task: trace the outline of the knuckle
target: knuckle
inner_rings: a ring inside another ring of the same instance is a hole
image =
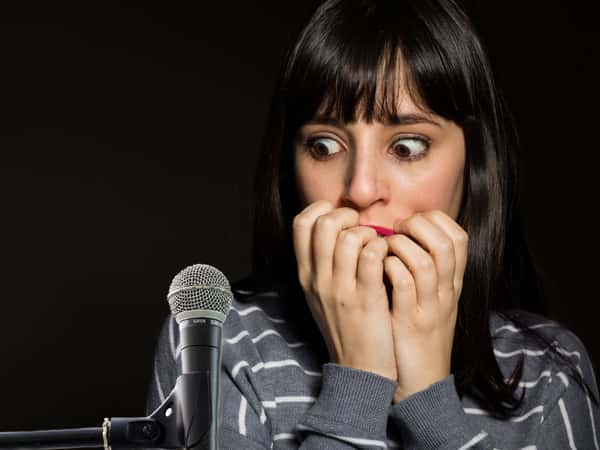
[[[454,250],[454,245],[451,239],[444,239],[439,245],[440,250],[445,253],[452,253]]]
[[[420,269],[427,270],[433,268],[433,262],[431,258],[429,257],[422,257],[417,260],[417,264]]]
[[[340,233],[339,238],[341,242],[345,245],[356,245],[360,242],[360,237],[352,230],[345,230]]]
[[[374,248],[370,247],[365,247],[362,251],[360,257],[362,259],[368,261],[375,261],[379,259],[379,254]]]
[[[300,214],[296,216],[295,216],[292,223],[294,229],[303,229],[309,226],[310,226],[310,220],[304,215]]]
[[[319,200],[316,203],[320,206],[326,207],[330,209],[333,209],[333,205],[330,201],[323,199]]]
[[[328,214],[324,215],[320,215],[316,220],[316,224],[315,226],[319,228],[328,229],[335,227],[336,223],[336,222],[335,218]]]
[[[401,290],[407,290],[410,288],[412,288],[413,282],[412,278],[404,271],[399,270],[396,276],[392,277],[391,280],[395,288]],[[389,268],[398,267],[399,262],[396,257],[392,256],[385,257],[384,264]]]
[[[341,207],[340,210],[352,217],[354,219],[358,220],[359,216],[359,214],[357,210],[347,207]]]
[[[446,213],[443,211],[439,209],[435,209],[427,212],[426,215],[430,217],[439,217],[446,218],[448,217]]]
[[[468,234],[466,231],[462,231],[464,232],[459,233],[456,238],[457,242],[464,244],[465,244],[468,242],[469,238]]]

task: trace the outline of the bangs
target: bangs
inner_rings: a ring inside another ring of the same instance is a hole
[[[353,53],[347,49],[336,58],[326,61],[322,61],[323,65],[312,65],[303,75],[304,81],[298,87],[296,96],[290,96],[289,110],[297,125],[316,119],[335,119],[345,124],[363,120],[368,123],[375,121],[387,124],[397,124],[401,102],[408,96],[417,107],[425,112],[431,112],[412,77],[410,70],[405,62],[397,42],[393,42],[378,49],[374,52],[372,47],[366,52],[367,45],[363,44],[365,52],[361,54],[359,49]]]
[[[346,63],[342,62],[337,69],[333,78],[327,83],[323,83],[314,96],[322,100],[313,113],[312,119],[333,118],[345,123],[350,123],[362,120],[368,123],[375,121],[387,124],[393,124],[398,122],[399,111],[401,103],[408,96],[417,107],[425,112],[430,112],[413,80],[407,67],[403,60],[401,48],[388,46],[371,61],[365,61],[356,67],[351,66],[352,59]]]
[[[437,9],[433,15],[429,9],[434,7],[426,0],[417,3],[396,1],[370,3],[344,0],[318,10],[311,24],[304,30],[291,54],[283,77],[282,94],[287,115],[292,121],[289,125],[296,128],[312,119],[331,118],[347,123],[363,120],[367,122],[396,123],[401,102],[408,97],[420,110],[458,122],[473,111],[470,75],[464,68],[478,63],[468,58],[470,49],[465,48],[465,40],[460,34],[460,17],[441,17]]]

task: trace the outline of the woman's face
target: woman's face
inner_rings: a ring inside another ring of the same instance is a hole
[[[436,209],[442,210],[455,220],[459,212],[463,186],[463,172],[465,161],[465,147],[463,131],[459,126],[438,116],[427,113],[417,107],[408,95],[400,95],[399,124],[375,122],[368,124],[361,120],[351,123],[343,123],[319,119],[307,123],[300,128],[294,144],[295,173],[298,190],[303,207],[318,200],[327,200],[337,207],[350,207],[360,212],[360,225],[376,225],[392,229],[395,222],[403,220],[418,212]]]

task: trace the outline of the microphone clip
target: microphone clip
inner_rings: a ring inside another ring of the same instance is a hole
[[[137,448],[187,449],[192,450],[207,448],[212,415],[210,398],[210,371],[197,371],[192,373],[182,374],[178,377],[175,386],[169,395],[155,411],[148,417],[129,418],[115,418],[105,419],[102,428],[104,450],[115,450]]]

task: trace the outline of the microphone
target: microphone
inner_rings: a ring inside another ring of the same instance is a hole
[[[233,295],[228,281],[224,274],[210,265],[197,264],[186,268],[175,276],[170,286],[167,298],[171,312],[179,326],[181,351],[181,372],[171,393],[151,415],[146,417],[119,417],[105,418],[102,427],[30,431],[0,432],[0,449],[25,450],[45,450],[102,447],[107,450],[150,448],[197,450],[218,450],[219,426],[220,373],[222,355],[222,328],[233,299]]]
[[[174,278],[170,286],[167,298],[171,312],[178,324],[180,333],[181,363],[181,371],[177,383],[179,405],[184,447],[189,450],[197,450],[201,449],[218,450],[219,425],[220,374],[222,355],[222,327],[232,303],[233,296],[229,282],[223,273],[210,265],[196,264],[183,269]],[[198,404],[200,398],[209,398],[209,403]],[[204,383],[198,383],[196,377],[207,377]],[[208,392],[199,391],[208,385]],[[210,423],[207,433],[205,426]]]

